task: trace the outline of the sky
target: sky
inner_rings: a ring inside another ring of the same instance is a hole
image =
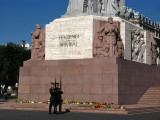
[[[32,40],[31,36],[31,32],[36,30],[35,29],[35,25],[40,23],[41,27],[43,27],[56,19],[60,18],[61,16],[65,14],[68,4],[68,0],[0,0],[0,45],[4,45],[10,42],[16,43],[17,44],[21,44],[21,41],[24,40],[28,43],[31,44],[31,40]],[[160,0],[126,0],[126,4],[129,8],[133,8],[134,10],[139,12],[154,21],[160,22]]]

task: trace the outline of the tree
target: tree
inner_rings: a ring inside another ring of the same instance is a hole
[[[23,66],[23,61],[25,61],[31,58],[31,50],[26,49],[16,44],[12,43],[8,43],[8,44],[4,46],[0,46],[0,81],[3,85],[8,86],[14,85],[18,82],[19,74],[19,67],[22,66]]]
[[[3,82],[6,78],[7,77],[5,77],[7,72],[5,68],[7,68],[4,66],[7,66],[7,61],[4,57],[4,51],[5,47],[4,46],[0,46],[0,97],[1,95],[1,86]]]

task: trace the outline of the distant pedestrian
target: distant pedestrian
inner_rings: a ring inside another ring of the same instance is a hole
[[[3,94],[3,99],[6,100],[7,98],[7,89],[4,88],[3,92],[2,90]]]
[[[3,95],[2,92],[2,87],[0,90],[0,99],[1,99]]]

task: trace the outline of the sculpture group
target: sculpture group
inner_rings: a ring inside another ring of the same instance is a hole
[[[96,34],[96,36],[94,42],[94,57],[100,58],[103,57],[116,57],[123,58],[124,56],[124,48],[123,43],[121,39],[119,30],[117,26],[113,24],[113,18],[110,17],[108,20],[108,21],[105,25],[100,28]]]
[[[116,15],[127,19],[134,18],[134,14],[136,14],[134,10],[133,12],[131,8],[130,10],[129,8],[125,6],[125,0],[69,0],[69,3],[66,15],[78,15],[78,14],[82,15],[82,13],[95,14],[100,14],[104,16],[114,16]]]

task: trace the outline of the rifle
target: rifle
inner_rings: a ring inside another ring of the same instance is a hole
[[[55,78],[55,90],[56,88],[56,76]]]
[[[60,78],[60,90],[62,90],[62,86],[61,75]]]

